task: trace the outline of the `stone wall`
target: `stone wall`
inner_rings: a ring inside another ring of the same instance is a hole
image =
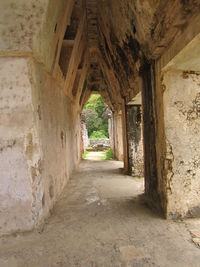
[[[89,145],[92,146],[96,146],[94,145],[98,146],[101,146],[110,147],[110,140],[105,138],[90,138],[89,141]]]

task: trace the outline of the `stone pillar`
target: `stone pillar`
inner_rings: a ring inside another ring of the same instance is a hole
[[[157,152],[156,148],[157,148],[156,143],[158,135],[157,134],[157,122],[160,118],[158,120],[157,113],[156,95],[155,73],[154,62],[150,63],[146,61],[141,72],[143,79],[142,97],[143,117],[143,133],[144,155],[144,166],[145,188],[145,194],[148,199],[148,204],[157,208],[160,209],[160,207],[164,205],[160,200],[159,182],[158,177]]]
[[[82,113],[81,118],[81,131],[82,147],[84,151],[85,151],[88,146],[89,146],[90,142],[89,143],[88,133],[85,120],[85,117]]]
[[[109,116],[108,121],[108,129],[109,135],[110,147],[114,153],[115,150],[114,141],[114,119],[113,112],[111,116]]]
[[[128,172],[128,149],[127,132],[127,114],[125,100],[124,101],[122,107],[122,127],[123,143],[123,148],[124,164],[124,173],[127,174]]]
[[[141,105],[127,105],[127,126],[128,146],[128,171],[129,175],[142,177],[144,174],[143,149],[142,126],[142,120],[141,115],[142,117],[141,110]]]
[[[122,113],[120,112],[115,112],[113,116],[113,127],[114,145],[114,151],[115,159],[118,160],[123,160],[123,138],[122,121]]]
[[[200,215],[200,135],[199,131],[200,127],[200,72],[173,70],[166,71],[163,77],[163,81],[164,93],[163,97],[164,109],[164,118],[166,142],[165,167],[167,190],[167,197],[168,201],[167,208],[167,217],[171,217],[198,216]]]

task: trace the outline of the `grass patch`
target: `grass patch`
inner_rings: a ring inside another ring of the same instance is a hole
[[[112,149],[108,149],[110,150],[106,151],[105,159],[107,160],[111,160],[114,159],[114,155]]]
[[[100,156],[101,161],[102,160],[106,160],[106,152],[99,151],[103,154]]]
[[[82,155],[82,159],[86,159],[87,156],[89,152],[88,152],[86,149]]]
[[[93,139],[98,138],[104,139],[109,138],[105,135],[105,131],[101,130],[97,130],[99,131],[93,131],[89,138]]]

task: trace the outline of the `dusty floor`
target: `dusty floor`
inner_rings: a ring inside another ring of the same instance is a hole
[[[85,160],[81,163],[79,171],[74,174],[61,198],[44,227],[39,230],[30,233],[18,234],[8,237],[4,237],[0,239],[0,267],[47,267],[61,266],[66,267],[70,266],[91,267],[103,266],[107,267],[128,266],[175,266],[187,267],[200,266],[200,250],[192,241],[188,227],[198,230],[200,225],[198,220],[189,220],[188,223],[167,221],[162,219],[147,208],[142,203],[139,196],[143,191],[143,180],[121,175],[120,170],[122,163],[113,161],[93,161]]]

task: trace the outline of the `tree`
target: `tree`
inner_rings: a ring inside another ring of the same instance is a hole
[[[85,109],[83,112],[85,116],[86,120],[86,124],[88,132],[89,138],[90,136],[91,135],[93,131],[97,131],[102,123],[102,119],[98,117],[98,115],[96,111],[92,108],[87,108],[89,109]]]
[[[108,115],[107,117],[108,112],[107,112],[109,108],[108,107],[104,102],[102,98],[99,94],[92,94],[90,98],[86,104],[85,105],[83,111],[83,113],[86,119],[86,124],[88,132],[89,137],[91,137],[92,133],[95,132],[92,136],[100,136],[103,138],[108,137]]]

